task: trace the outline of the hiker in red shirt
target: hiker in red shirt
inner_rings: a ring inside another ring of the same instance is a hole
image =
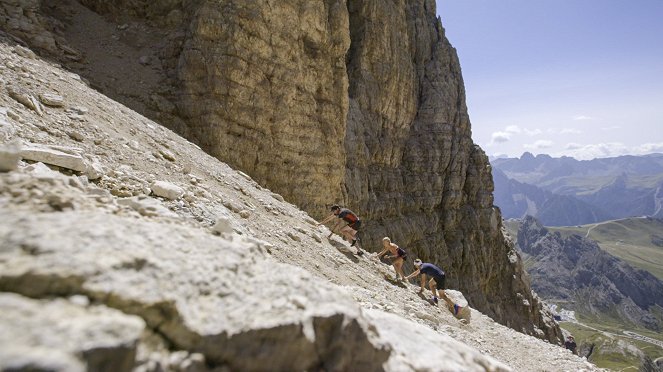
[[[351,211],[334,204],[331,208],[332,214],[317,224],[318,226],[330,221],[335,217],[340,219],[331,230],[333,232],[344,224],[347,224],[340,229],[341,234],[345,237],[347,241],[351,242],[351,246],[355,245],[358,239],[356,235],[358,230],[361,225],[361,222],[357,216]]]

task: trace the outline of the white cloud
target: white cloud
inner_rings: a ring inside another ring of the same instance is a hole
[[[577,143],[567,143],[564,150],[558,153],[550,155],[557,156],[570,156],[579,160],[589,160],[597,158],[615,157],[625,155],[644,155],[654,153],[663,153],[663,142],[655,143],[648,143],[630,147],[618,142],[611,142],[609,143],[603,143],[582,145]]]
[[[653,153],[663,153],[663,142],[659,143],[648,143],[637,146],[633,148],[633,154],[638,155],[643,155]]]
[[[567,144],[567,150],[557,154],[559,156],[564,155],[573,157],[580,160],[588,160],[596,158],[614,157],[615,156],[625,155],[631,153],[629,148],[621,143],[616,142],[612,143],[605,143],[582,145],[573,143],[571,144]]]
[[[582,131],[577,129],[571,128],[563,128],[560,132],[560,134],[579,134],[583,133]]]
[[[510,125],[505,128],[505,132],[514,134],[518,134],[521,133],[521,129],[516,125]]]
[[[533,136],[538,135],[543,133],[542,130],[537,128],[537,129],[532,130],[526,129],[524,129],[525,134],[526,134],[529,136]]]
[[[578,115],[574,117],[573,116],[573,120],[580,121],[595,120],[595,118],[593,117],[588,116],[584,115]]]
[[[552,147],[553,143],[552,141],[548,140],[538,140],[531,144],[524,144],[523,146],[525,149],[536,150],[544,149]]]
[[[491,144],[498,143],[503,143],[508,142],[511,138],[511,133],[499,131],[497,132],[492,133],[491,138]]]
[[[621,129],[621,126],[615,125],[608,127],[603,127],[600,129],[605,130],[614,130]]]
[[[570,150],[574,150],[579,149],[583,147],[581,144],[575,143],[567,143],[567,146],[566,144],[565,149]]]

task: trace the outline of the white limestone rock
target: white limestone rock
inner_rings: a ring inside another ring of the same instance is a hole
[[[0,350],[0,370],[35,370],[88,371],[100,370],[129,371],[134,367],[136,349],[136,345],[145,327],[144,321],[138,317],[124,314],[116,310],[103,306],[81,307],[65,299],[45,300],[36,300],[11,293],[0,293],[0,342],[3,346]]]
[[[380,337],[380,342],[391,350],[390,357],[384,366],[386,371],[511,371],[511,368],[488,356],[483,355],[480,351],[468,346],[432,329],[404,319],[398,316],[377,310],[365,310],[364,315],[376,329]]]
[[[40,102],[47,106],[54,107],[63,107],[64,105],[64,98],[61,96],[56,94],[48,93],[43,93],[39,95]]]
[[[20,144],[16,142],[10,142],[12,143],[0,144],[0,172],[6,172],[16,170],[21,157],[20,153],[21,149]]]
[[[166,217],[177,217],[178,215],[162,205],[160,201],[150,197],[144,196],[134,196],[136,197],[120,198],[117,201],[118,204],[132,208],[140,214],[144,216],[153,217],[157,216]]]
[[[200,351],[210,363],[222,363],[232,370],[259,370],[268,365],[272,370],[311,370],[323,365],[330,370],[379,370],[390,353],[375,342],[373,328],[363,319],[359,306],[344,291],[300,268],[274,261],[258,244],[237,240],[220,239],[197,228],[127,218],[96,212],[70,212],[35,214],[17,211],[0,217],[0,287],[32,297],[71,293],[84,294],[94,302],[111,302],[114,308],[140,316],[150,328],[156,328],[175,348]],[[27,325],[2,333],[9,339],[17,338],[28,328],[33,332],[56,332],[57,328],[40,321],[37,326]],[[48,320],[51,312],[39,312],[35,317]],[[20,254],[29,246],[33,255]]]
[[[13,137],[15,133],[15,129],[9,120],[10,114],[10,110],[4,107],[0,107],[0,142],[6,141]]]
[[[40,103],[33,95],[21,88],[12,86],[7,86],[6,90],[7,90],[8,95],[14,99],[18,102],[31,109],[35,111],[38,115],[43,116],[43,110]]]
[[[185,191],[180,187],[169,182],[163,181],[155,181],[150,187],[153,193],[158,196],[163,197],[170,200],[175,200],[180,198],[184,195]]]
[[[24,159],[36,162],[41,162],[80,172],[84,172],[87,168],[84,160],[82,156],[58,150],[38,144],[24,144],[21,150],[21,157]]]
[[[215,224],[212,228],[212,231],[218,234],[222,235],[227,234],[231,234],[233,233],[233,229],[230,221],[231,220],[226,217],[218,217]]]

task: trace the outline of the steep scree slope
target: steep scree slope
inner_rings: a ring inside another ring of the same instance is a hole
[[[327,239],[328,229],[315,227],[315,221],[280,196],[210,156],[191,143],[88,87],[80,78],[0,35],[0,318],[0,369],[77,371],[92,370],[136,371],[317,370],[489,370],[594,370],[593,366],[562,348],[505,327],[473,309],[471,325],[462,325],[445,309],[428,304],[411,285],[396,286],[386,279],[395,273],[372,254],[357,259],[337,237]],[[20,146],[7,144],[6,140],[23,142]],[[45,166],[40,160],[60,166]]]

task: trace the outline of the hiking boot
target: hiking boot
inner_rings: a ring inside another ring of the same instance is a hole
[[[434,296],[431,298],[431,300],[432,302],[437,305],[438,303],[438,298]]]

